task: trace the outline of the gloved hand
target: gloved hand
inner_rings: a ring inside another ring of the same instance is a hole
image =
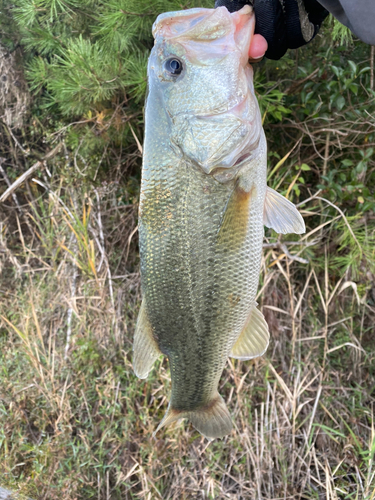
[[[262,35],[268,41],[268,49],[265,55],[270,59],[278,60],[284,55],[288,48],[297,48],[311,41],[318,32],[322,23],[329,13],[317,0],[252,0],[215,0],[215,7],[224,6],[231,12],[239,10],[246,4],[253,3],[256,20],[255,33]]]

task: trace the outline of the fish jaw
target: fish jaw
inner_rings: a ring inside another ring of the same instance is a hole
[[[214,9],[194,9],[178,12],[162,14],[154,24],[155,45],[152,51],[149,68],[149,76],[153,76],[159,82],[165,108],[171,123],[170,144],[180,158],[201,168],[207,175],[218,169],[233,169],[244,157],[248,157],[258,144],[261,128],[261,119],[252,83],[253,77],[252,69],[248,64],[248,51],[254,31],[254,17],[250,6],[246,7],[231,15],[225,7]],[[182,72],[176,77],[169,75],[165,68],[165,63],[176,57],[182,64]]]

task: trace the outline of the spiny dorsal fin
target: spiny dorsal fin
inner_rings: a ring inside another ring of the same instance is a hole
[[[264,209],[264,224],[266,227],[274,229],[278,233],[285,234],[292,233],[301,234],[306,232],[305,224],[303,219],[295,205],[271,188],[267,187]]]
[[[262,313],[254,306],[245,325],[245,326],[233,347],[230,356],[237,359],[243,360],[247,360],[263,355],[267,348],[269,343],[269,333],[268,326]]]
[[[142,379],[147,378],[148,374],[151,369],[154,362],[162,353],[161,353],[153,336],[153,332],[147,314],[145,298],[142,302],[137,321],[134,338],[133,347],[133,368],[136,375]]]

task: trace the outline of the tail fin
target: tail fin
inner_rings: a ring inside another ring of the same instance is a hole
[[[181,418],[188,418],[196,429],[205,437],[209,439],[217,438],[221,438],[230,433],[232,429],[232,423],[230,415],[226,405],[222,397],[217,393],[208,404],[196,410],[187,412],[176,410],[170,405],[164,417],[153,434],[153,436],[163,427]]]
[[[232,421],[227,407],[222,397],[216,392],[216,396],[204,407],[189,413],[188,417],[194,427],[204,436],[208,438],[221,438],[230,433],[232,429]]]

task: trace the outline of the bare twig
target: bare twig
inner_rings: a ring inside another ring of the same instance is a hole
[[[113,285],[111,272],[108,260],[105,249],[105,242],[101,216],[100,202],[100,198],[97,190],[95,189],[94,191],[96,195],[97,200],[98,212],[97,221],[99,229],[99,235],[101,244],[97,246],[101,249],[102,259],[97,271],[99,271],[104,258],[106,264],[108,277],[108,282],[109,288],[112,307],[115,312],[114,296],[113,289]],[[95,239],[96,237],[95,233],[94,235]]]
[[[20,215],[24,216],[26,215],[23,211],[21,206],[15,193],[13,191],[12,196],[13,200],[18,210]],[[9,187],[10,189],[11,185],[11,182],[2,166],[0,165],[0,171],[6,183]],[[29,229],[31,234],[35,233],[31,225],[27,216],[24,219]],[[20,237],[22,238],[22,234],[19,226]]]
[[[136,142],[138,149],[142,156],[143,152],[143,149],[141,144],[133,129],[132,125],[129,122],[129,126],[131,130],[133,136]]]
[[[10,135],[14,141],[16,145],[17,145],[24,155],[24,156],[28,156],[30,153],[30,152],[25,150],[21,145],[17,139],[14,135],[11,129],[7,124],[3,122],[3,123],[7,130]]]
[[[38,161],[23,174],[10,186],[8,188],[3,194],[0,198],[0,202],[4,202],[20,185],[24,182],[39,168],[43,165],[43,162],[39,161]]]
[[[71,264],[72,268],[71,291],[71,301],[68,309],[67,316],[67,328],[66,341],[65,348],[64,359],[68,359],[68,354],[70,347],[72,328],[73,301],[75,300],[76,291],[76,287],[78,275],[78,267],[73,260]],[[76,242],[75,245],[76,247]]]
[[[306,259],[304,259],[296,255],[292,255],[287,248],[286,244],[281,242],[278,242],[274,243],[268,243],[263,245],[264,248],[274,248],[279,249],[291,260],[297,261],[303,264],[307,264],[310,262]],[[295,242],[296,245],[299,242]]]
[[[9,189],[11,186],[11,182],[2,166],[0,164],[0,171]],[[13,200],[16,206],[20,213],[22,213],[22,209],[18,201],[18,199],[15,193],[13,191],[12,196]]]
[[[324,155],[323,170],[323,176],[326,176],[329,156],[330,137],[330,133],[331,132],[327,131],[325,147]]]
[[[46,154],[42,160],[38,161],[18,178],[3,194],[0,198],[0,202],[4,202],[15,190],[37,170],[44,165],[44,162],[50,159],[56,155],[59,151],[63,143],[59,143],[53,150]]]
[[[288,87],[285,91],[285,93],[290,95],[291,94],[295,92],[302,85],[306,82],[313,79],[318,73],[320,68],[316,68],[313,72],[304,78],[293,82],[290,87]]]

